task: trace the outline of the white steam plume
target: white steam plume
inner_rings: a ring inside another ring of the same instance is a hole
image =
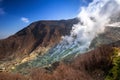
[[[88,7],[82,7],[81,11],[78,16],[79,20],[80,18],[80,23],[79,23],[75,25],[74,26],[71,33],[71,36],[68,37],[70,37],[75,35],[76,37],[77,38],[72,41],[75,42],[77,41],[78,43],[78,41],[82,43],[82,45],[80,45],[82,50],[87,49],[85,48],[89,48],[89,46],[94,37],[97,36],[98,33],[100,33],[104,32],[105,26],[108,25],[111,20],[110,18],[114,13],[114,15],[120,11],[120,6],[119,2],[120,2],[119,0],[95,0],[91,3],[90,3]],[[67,40],[66,38],[63,39]]]
[[[79,13],[78,18],[80,21],[79,23],[74,25],[71,31],[71,35],[69,36],[64,36],[62,41],[54,48],[49,52],[52,53],[51,57],[56,56],[58,57],[56,58],[64,57],[70,54],[83,52],[87,50],[85,49],[88,49],[91,42],[96,35],[97,37],[97,34],[104,32],[105,26],[109,24],[111,21],[111,16],[112,16],[118,13],[119,11],[120,13],[120,1],[118,0],[92,0],[94,1],[87,6],[89,7],[83,7],[81,8],[81,12]]]

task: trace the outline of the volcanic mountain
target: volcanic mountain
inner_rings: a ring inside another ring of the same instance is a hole
[[[39,50],[39,55],[41,51],[44,48],[50,47],[56,44],[60,41],[62,36],[67,35],[69,35],[73,25],[77,23],[78,23],[79,20],[76,18],[73,19],[65,20],[56,21],[58,20],[50,21],[52,20],[48,21],[40,21],[34,22],[28,26],[21,30],[15,34],[5,39],[1,40],[0,41],[0,59],[2,59],[9,56],[9,57],[14,58],[12,57],[17,57],[21,56],[28,55],[34,51],[37,50]]]
[[[66,35],[70,35],[70,31],[71,31],[73,25],[78,23],[80,21],[76,18],[72,19],[66,20],[59,20],[39,21],[31,23],[30,25],[21,30],[15,34],[5,39],[0,40],[0,59],[12,59],[18,57],[20,57],[34,53],[43,54],[46,49],[46,51],[48,50],[55,45],[61,41],[61,37]],[[90,46],[91,48],[94,47],[99,46],[101,44],[107,44],[120,40],[119,35],[120,37],[120,28],[118,27],[107,27],[104,33],[98,35],[92,42]]]
[[[27,73],[31,72],[26,70],[32,70],[32,68],[37,68],[35,67],[43,68],[45,69],[43,69],[32,71],[31,76],[33,80],[35,80],[39,78],[39,76],[41,80],[49,80],[48,77],[50,77],[50,79],[57,80],[67,79],[72,80],[76,79],[85,80],[104,80],[105,78],[109,78],[111,73],[112,73],[114,77],[115,75],[113,72],[109,73],[110,70],[117,66],[113,64],[114,60],[119,62],[116,58],[120,60],[119,55],[120,49],[119,51],[120,43],[120,27],[116,26],[110,26],[106,27],[104,33],[99,34],[93,39],[91,43],[90,48],[95,48],[97,49],[91,51],[84,54],[79,54],[75,59],[74,56],[76,55],[69,55],[63,59],[70,60],[72,57],[72,61],[69,62],[71,63],[64,61],[66,60],[61,60],[60,62],[56,60],[56,55],[60,54],[58,52],[55,56],[49,57],[53,54],[46,53],[49,52],[49,49],[53,48],[62,40],[62,36],[69,35],[70,35],[73,26],[79,22],[79,19],[75,18],[74,19],[64,20],[58,20],[51,21],[53,20],[45,21],[39,21],[31,23],[30,25],[21,30],[15,34],[5,39],[0,40],[0,63],[1,61],[0,67],[0,71],[17,72],[24,74],[29,74]],[[3,79],[7,76],[13,77],[14,75],[4,73],[1,73],[0,76],[4,76]],[[37,54],[37,57],[33,57],[32,60],[28,59],[32,57],[28,57],[31,55],[34,55]],[[64,52],[65,54],[71,51],[71,49],[69,49]],[[103,45],[104,45],[107,44],[107,46],[97,47]],[[19,78],[21,79],[19,75],[15,75]],[[64,56],[65,55],[61,54],[60,57]],[[61,63],[61,61],[65,62],[66,63]],[[68,76],[66,77],[62,77],[66,75]],[[7,79],[5,80],[9,80],[10,79],[5,78]],[[116,56],[116,52],[117,54],[118,56]],[[42,75],[46,75],[46,77],[44,76]],[[0,77],[1,80],[2,78],[2,77]],[[80,74],[75,74],[78,73]]]

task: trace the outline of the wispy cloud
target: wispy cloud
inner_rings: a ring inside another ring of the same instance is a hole
[[[30,22],[29,21],[29,19],[25,17],[22,17],[21,20],[22,21],[26,23]]]
[[[3,0],[0,0],[1,3]]]
[[[3,8],[0,8],[0,15],[6,14],[5,13],[5,12]]]

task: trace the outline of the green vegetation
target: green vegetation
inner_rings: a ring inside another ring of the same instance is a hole
[[[119,49],[115,49],[113,59],[112,57],[113,61],[112,59],[112,65],[113,65],[111,69],[109,71],[105,79],[106,80],[120,80],[120,60]]]

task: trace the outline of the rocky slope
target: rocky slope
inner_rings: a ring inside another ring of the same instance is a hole
[[[29,75],[25,76],[19,75],[21,74],[16,74],[4,73],[0,73],[0,79],[3,80],[18,80],[16,79],[25,80],[64,80],[62,79],[67,80],[119,80],[120,78],[120,68],[119,70],[120,64],[120,41],[113,43],[109,45],[105,45],[97,48],[94,50],[87,52],[88,53],[78,55],[77,57],[73,59],[73,61],[65,63],[63,62],[57,62],[52,64],[51,66],[43,68],[34,68],[30,71]]]
[[[110,27],[109,25],[107,28],[106,26],[105,32],[100,34],[92,40],[90,47],[90,48],[94,48],[101,45],[105,44],[109,44],[120,40],[120,27],[116,27],[112,26]]]

